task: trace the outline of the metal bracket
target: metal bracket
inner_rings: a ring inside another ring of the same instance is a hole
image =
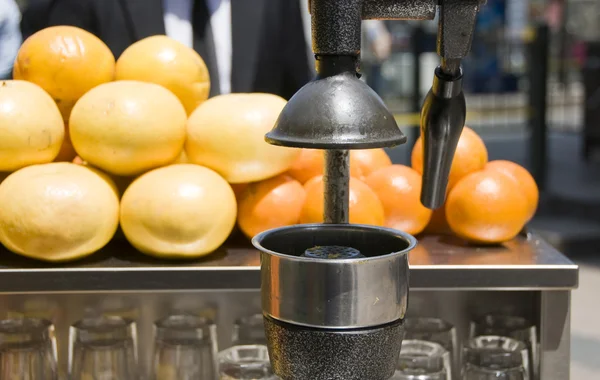
[[[436,13],[436,7],[439,6],[440,17],[438,35],[438,54],[445,59],[462,59],[467,55],[470,49],[475,27],[476,17],[480,6],[486,0],[438,0],[414,0],[309,0],[309,11],[312,16],[313,45],[314,53],[318,55],[358,55],[360,51],[360,20],[374,19],[397,20],[433,20]]]

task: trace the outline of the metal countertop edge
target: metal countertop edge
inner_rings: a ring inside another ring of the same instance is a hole
[[[260,287],[259,267],[230,267],[160,268],[72,268],[67,271],[61,268],[43,269],[20,269],[0,271],[0,293],[65,292],[107,292],[170,291],[256,289]],[[574,265],[563,265],[559,266],[487,267],[466,267],[456,266],[449,268],[434,266],[412,266],[410,273],[410,287],[414,290],[467,290],[471,291],[484,290],[556,290],[575,289],[578,285],[578,267]]]

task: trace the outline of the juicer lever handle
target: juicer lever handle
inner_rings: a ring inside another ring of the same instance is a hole
[[[444,204],[449,175],[454,155],[464,124],[466,116],[466,106],[465,99],[462,89],[462,72],[459,68],[454,74],[449,74],[439,66],[435,71],[433,85],[426,97],[422,108],[420,124],[423,143],[423,171],[421,197],[421,203],[431,209],[439,208]]]

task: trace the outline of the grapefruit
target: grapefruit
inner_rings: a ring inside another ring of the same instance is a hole
[[[265,134],[271,130],[287,101],[276,95],[253,93],[255,94],[232,94],[216,96],[203,103],[193,112],[188,121],[185,149],[189,162],[205,166],[215,170],[231,183],[239,183],[254,182],[269,178],[287,171],[299,154],[299,150],[270,145],[265,140]]]
[[[0,185],[0,242],[8,249],[18,254],[37,259],[48,261],[65,261],[84,257],[98,250],[108,243],[117,230],[119,213],[119,199],[114,187],[106,178],[83,166],[70,163],[61,162],[26,167],[8,176]]]
[[[235,224],[237,209],[235,195],[229,184],[213,170],[198,165],[186,164],[177,164],[153,170],[139,177],[127,188],[121,200],[121,209],[120,220],[122,229],[128,241],[140,251],[151,256],[170,258],[192,258],[207,255],[219,247],[229,236]]]
[[[116,80],[135,80],[154,83],[164,86],[177,96],[185,108],[188,115],[192,113],[197,107],[208,98],[210,87],[210,82],[208,70],[201,56],[192,49],[166,36],[158,35],[145,38],[133,44],[126,49],[119,58],[116,64]]]
[[[0,171],[13,171],[29,165],[52,162],[57,156],[64,139],[64,127],[61,115],[56,105],[50,96],[41,88],[35,84],[19,80],[0,81]]]
[[[54,26],[39,31],[28,38],[21,47],[16,58],[13,70],[13,79],[21,79],[35,83],[43,88],[56,101],[64,120],[68,121],[71,110],[78,99],[91,89],[99,85],[114,80],[115,60],[109,48],[96,36],[82,29],[71,26]]]
[[[155,84],[133,81],[118,81],[101,85],[91,90],[80,99],[73,109],[69,124],[71,141],[78,155],[90,164],[114,175],[128,176],[140,174],[151,169],[169,164],[176,160],[182,151],[185,138],[186,112],[177,97],[163,87]]]

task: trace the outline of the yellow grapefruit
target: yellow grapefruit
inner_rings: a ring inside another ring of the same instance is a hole
[[[297,149],[273,146],[265,142],[265,134],[271,130],[286,102],[283,98],[268,94],[229,94],[211,98],[199,106],[190,117],[188,122],[185,149],[189,162],[205,166],[215,170],[231,183],[243,183],[259,181],[287,171],[301,152]]]
[[[113,184],[107,182],[106,178],[83,166],[70,163],[61,162],[26,167],[8,176],[0,185],[0,241],[8,249],[18,254],[46,261],[63,261],[81,258],[98,250],[108,243],[117,230],[119,213],[119,200]]]
[[[0,171],[13,171],[29,165],[52,162],[57,156],[63,142],[65,133],[62,118],[56,105],[52,99],[45,91],[35,84],[19,80],[12,81],[0,81]]]
[[[178,99],[169,91],[159,85],[135,81],[118,81],[101,85],[88,92],[76,103],[71,115],[69,126],[71,140],[76,151],[82,159],[99,168],[112,174],[126,176],[139,174],[154,168],[172,163],[181,153],[185,139],[186,112]]]
[[[204,256],[212,252],[226,240],[235,225],[237,209],[236,199],[233,191],[229,184],[215,172],[202,166],[190,164],[177,164],[153,170],[137,178],[127,189],[122,197],[120,220],[122,229],[129,242],[142,252],[153,256],[169,258],[188,258]]]

